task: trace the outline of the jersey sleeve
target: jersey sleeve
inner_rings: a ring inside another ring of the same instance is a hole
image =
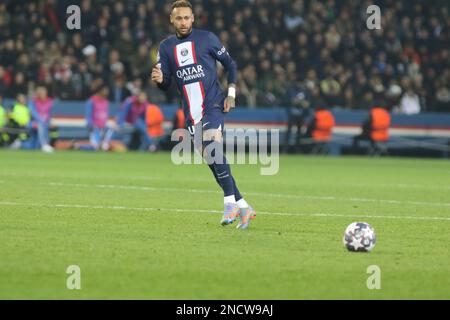
[[[236,84],[237,80],[237,66],[235,62],[230,55],[224,46],[216,35],[212,33],[209,33],[208,40],[210,44],[210,54],[217,60],[221,62],[228,74],[228,84],[232,83]]]
[[[160,84],[158,84],[158,87],[164,90],[166,90],[170,87],[172,74],[171,73],[169,57],[166,51],[164,46],[164,42],[162,42],[158,51],[157,60],[157,66],[159,66],[163,74],[163,82]]]

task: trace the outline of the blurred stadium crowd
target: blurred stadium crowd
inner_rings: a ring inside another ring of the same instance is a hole
[[[376,101],[384,100],[390,108],[400,112],[413,114],[424,111],[450,111],[450,27],[449,2],[444,0],[381,1],[254,0],[192,0],[196,17],[196,27],[208,29],[217,33],[239,65],[238,105],[253,107],[278,106],[296,107],[316,104],[353,109],[367,109]],[[51,95],[63,100],[85,100],[103,83],[109,85],[111,102],[121,102],[137,88],[145,89],[151,100],[157,103],[177,103],[177,95],[175,87],[167,93],[159,91],[148,78],[155,61],[159,42],[171,32],[168,18],[171,1],[155,0],[83,0],[78,2],[82,13],[81,30],[67,30],[66,25],[66,7],[77,2],[68,0],[3,0],[0,5],[0,96],[13,98],[20,93],[31,94],[37,84],[45,84]],[[371,3],[382,7],[382,30],[368,30],[366,26],[366,9]]]

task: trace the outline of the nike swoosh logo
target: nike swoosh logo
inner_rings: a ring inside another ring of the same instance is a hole
[[[183,61],[182,59],[181,63],[183,64],[190,60],[191,59],[187,59]]]
[[[207,123],[203,124],[203,128],[204,127],[210,123],[211,122],[205,122]]]

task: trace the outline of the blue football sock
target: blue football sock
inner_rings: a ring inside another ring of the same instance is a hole
[[[234,177],[232,177],[234,189],[234,193],[236,201],[238,201],[242,199],[243,198],[239,191],[239,189],[237,187]]]
[[[214,141],[204,141],[203,143],[205,160],[207,161],[208,165],[212,166],[214,170],[214,175],[217,181],[223,190],[225,197],[235,195],[235,191],[233,179],[230,167],[222,151],[222,144],[218,142]]]
[[[237,187],[234,177],[232,177],[234,189],[234,193],[236,201],[238,201],[242,199],[243,198],[241,194],[240,193],[239,189]],[[214,168],[214,165],[210,164],[212,165],[208,165],[214,176],[216,180],[216,181],[222,189],[221,183],[218,178]]]
[[[210,164],[208,165],[215,178],[217,183],[218,183],[220,187],[222,187],[220,181],[219,181],[216,173],[214,167],[214,165]]]

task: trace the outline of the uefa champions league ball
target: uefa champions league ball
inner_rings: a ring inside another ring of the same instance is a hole
[[[374,230],[372,226],[367,223],[363,222],[355,222],[350,224],[345,231],[343,242],[345,246],[349,251],[358,252],[370,252],[374,247],[376,243],[376,235]]]

